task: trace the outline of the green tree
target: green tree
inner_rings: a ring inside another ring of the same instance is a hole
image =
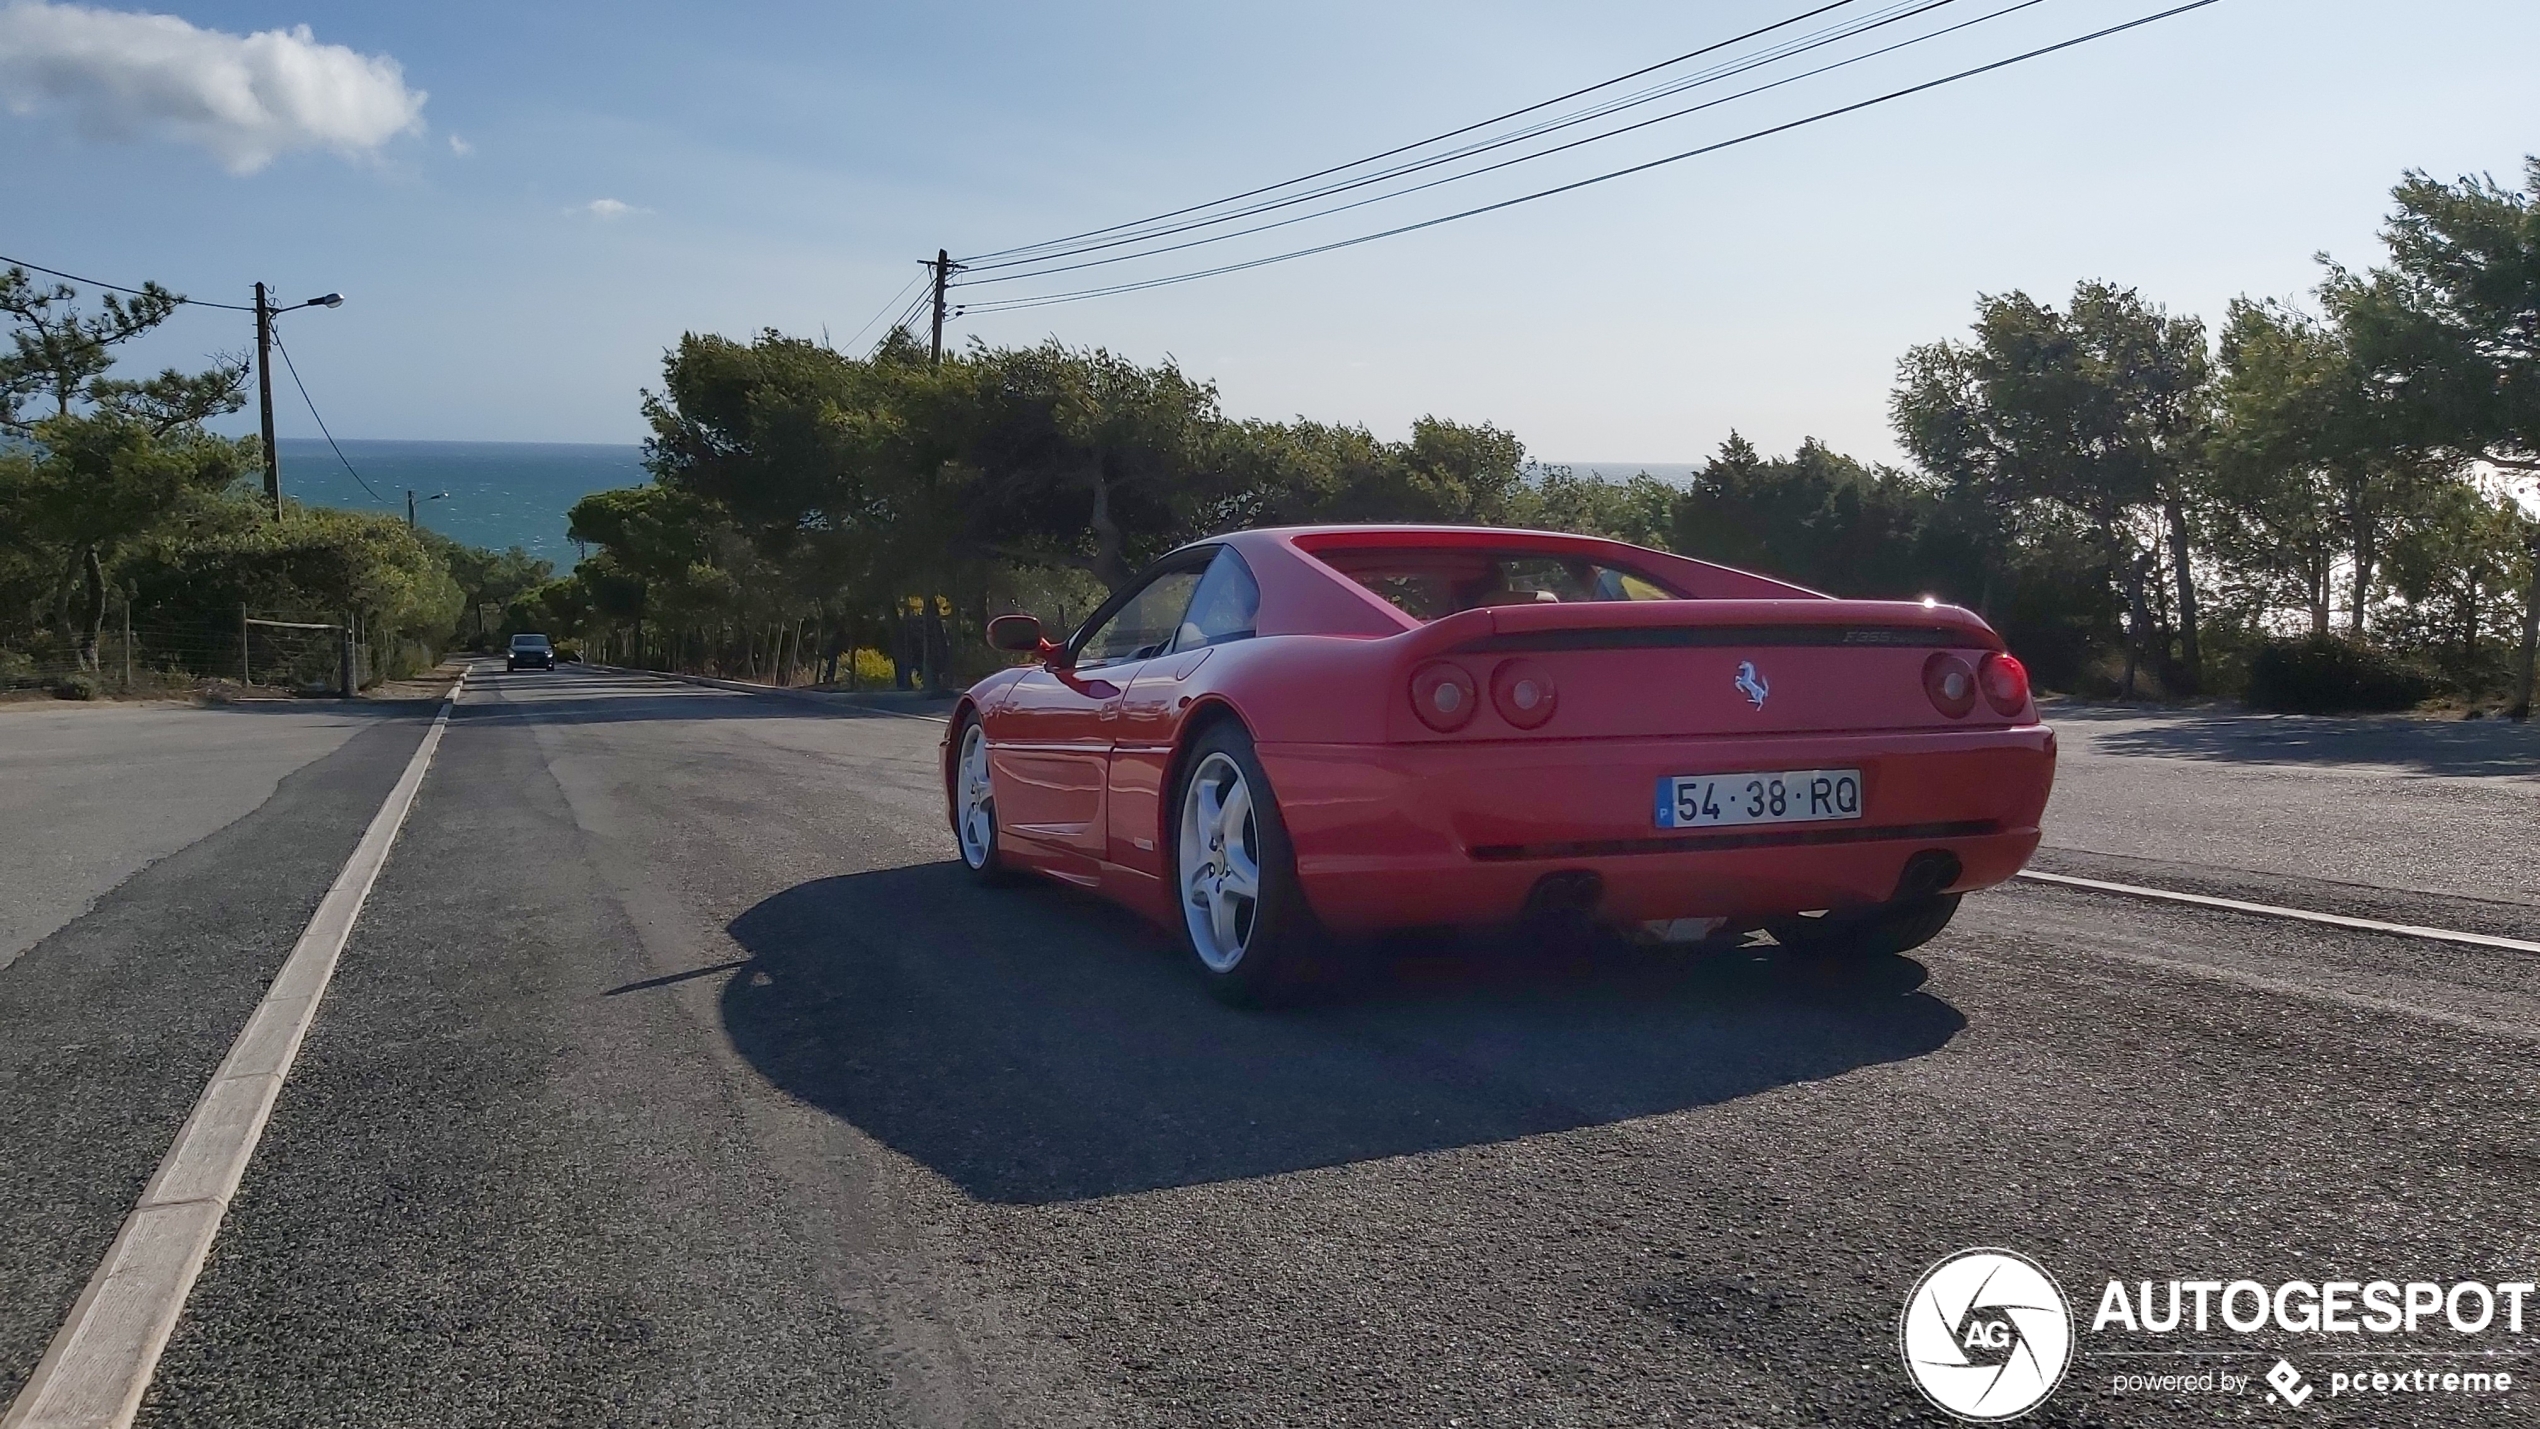
[[[1904,598],[1931,591],[1919,541],[1934,504],[1930,491],[1898,470],[1869,467],[1808,438],[1790,458],[1766,459],[1744,438],[1734,432],[1670,505],[1671,545],[1685,554],[1773,574],[1836,594]]]
[[[462,635],[480,639],[487,634],[486,607],[505,611],[516,598],[555,579],[553,563],[532,556],[517,545],[500,552],[471,547],[423,532],[425,543],[440,551],[465,600]]]
[[[152,283],[129,302],[108,293],[94,314],[79,311],[73,287],[37,285],[14,266],[0,275],[0,311],[12,320],[10,351],[0,355],[0,431],[20,439],[0,456],[0,503],[21,540],[53,549],[65,562],[55,607],[66,625],[73,624],[80,665],[92,669],[108,603],[108,571],[120,552],[188,500],[219,491],[235,479],[253,456],[253,447],[209,436],[200,424],[243,405],[245,367],[225,358],[191,375],[170,369],[139,383],[110,378],[115,348],[154,329],[176,310],[182,299]],[[30,402],[50,409],[28,414]]]
[[[371,647],[388,656],[406,644],[429,650],[447,637],[459,619],[464,598],[442,550],[408,527],[400,515],[292,506],[287,520],[274,521],[260,497],[237,493],[197,502],[155,527],[130,551],[125,569],[141,607],[196,624],[201,639],[234,641],[242,606],[302,619],[358,621]]]
[[[2381,395],[2394,442],[2501,470],[2531,494],[2525,537],[2529,582],[2524,593],[2523,638],[2514,708],[2522,718],[2530,711],[2535,646],[2540,648],[2540,201],[2540,155],[2526,160],[2527,192],[2508,189],[2483,176],[2446,184],[2412,171],[2393,192],[2397,208],[2384,229],[2388,265],[2359,276],[2334,267],[2321,292]]]
[[[972,477],[961,492],[963,540],[976,551],[1031,563],[1081,568],[1116,590],[1147,560],[1201,533],[1234,490],[1215,438],[1222,422],[1215,385],[1189,378],[1172,361],[1148,368],[1101,349],[1070,349],[1054,341],[1032,349],[994,352],[976,347],[956,365],[965,387],[957,461]]]
[[[2178,656],[2169,669],[2173,689],[2193,691],[2202,665],[2191,517],[2210,418],[2206,343],[2201,321],[2169,314],[2130,289],[2086,281],[2061,313],[2020,293],[1980,298],[1972,342],[1934,344],[1908,353],[1890,409],[1901,440],[1935,476],[1972,494],[1976,511],[2043,501],[2058,504],[2082,519],[2094,537],[2105,576],[2129,611],[2125,688],[2131,693],[2137,664],[2155,635],[2153,580],[2165,559],[2174,589]]]
[[[2286,606],[2306,610],[2312,634],[2325,634],[2330,626],[2334,569],[2341,551],[2360,548],[2366,555],[2355,562],[2354,604],[2358,618],[2369,604],[2373,512],[2380,507],[2361,429],[2361,374],[2340,332],[2283,302],[2234,301],[2222,330],[2221,420],[2214,445],[2217,498],[2228,518],[2217,523],[2220,550],[2250,584],[2259,611]]]
[[[1679,489],[1643,471],[1620,483],[1578,474],[1569,467],[1545,468],[1504,502],[1503,517],[1510,525],[1597,535],[1663,549],[1670,544]]]

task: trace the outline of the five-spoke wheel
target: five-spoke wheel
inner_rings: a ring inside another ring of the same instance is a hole
[[[1261,880],[1260,838],[1251,787],[1229,753],[1211,752],[1196,765],[1187,784],[1181,811],[1178,862],[1186,923],[1194,951],[1210,972],[1229,973],[1242,961],[1259,920]]]
[[[990,880],[999,875],[997,823],[983,728],[974,718],[963,729],[954,776],[955,829],[964,863],[973,873]]]
[[[1191,744],[1175,793],[1173,880],[1189,944],[1212,991],[1231,1001],[1271,1000],[1294,987],[1309,956],[1316,929],[1297,882],[1293,856],[1273,790],[1243,726],[1229,719],[1204,730]]]

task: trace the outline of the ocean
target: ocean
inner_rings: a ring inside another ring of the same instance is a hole
[[[446,441],[347,440],[340,444],[352,471],[322,439],[284,438],[278,442],[285,491],[295,499],[314,505],[403,513],[406,491],[415,491],[418,523],[468,544],[499,550],[515,545],[568,571],[579,556],[566,537],[566,512],[579,498],[595,491],[643,484],[650,478],[641,465],[641,448],[633,445]],[[1543,466],[1569,466],[1580,475],[1621,481],[1643,471],[1680,486],[1700,467],[1688,463],[1545,462]]]
[[[649,480],[636,445],[446,441],[342,440],[342,461],[323,439],[283,438],[277,443],[285,493],[310,505],[404,513],[406,491],[415,492],[417,523],[467,544],[500,550],[516,545],[566,571],[579,557],[566,536],[566,513],[576,500],[595,491],[643,484]]]
[[[1568,467],[1580,478],[1594,477],[1613,482],[1625,482],[1640,474],[1646,474],[1673,486],[1682,487],[1690,484],[1695,474],[1701,471],[1708,463],[1609,462],[1568,462],[1544,460],[1538,464],[1547,467]]]

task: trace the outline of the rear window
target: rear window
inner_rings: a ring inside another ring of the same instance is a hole
[[[1495,551],[1483,547],[1329,548],[1311,554],[1414,618],[1426,622],[1468,609],[1501,605],[1686,599],[1686,594],[1641,571],[1575,557],[1527,551]]]

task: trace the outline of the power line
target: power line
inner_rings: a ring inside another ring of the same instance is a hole
[[[1508,168],[1682,118],[1896,52],[2042,4],[2046,0],[2020,0],[2004,8],[1889,45],[1803,71],[1741,91],[1585,137],[1435,179],[1307,213],[1168,246],[999,277],[971,280],[961,286],[1033,278],[1160,255],[1277,229],[1349,211]],[[1953,0],[1932,0],[1910,14],[1925,13]]]
[[[902,310],[900,315],[867,352],[868,358],[879,352],[883,346],[887,345],[892,335],[908,328],[933,302],[933,293],[931,285]]]
[[[1216,226],[1434,168],[1587,123],[1719,81],[1939,9],[1957,0],[1906,0],[1874,12],[1860,20],[1826,28],[1658,85],[1531,125],[1493,139],[1466,144],[1448,152],[1395,165],[1371,174],[1319,186],[1298,194],[1264,201],[1218,215],[1169,226],[1122,225],[1139,231],[1103,242],[966,266],[977,272],[1033,265]],[[1097,265],[1086,263],[972,282],[1004,281]],[[1196,243],[1151,251],[1168,253]],[[1248,234],[1276,224],[1240,230]],[[1665,117],[1673,118],[1696,111],[1689,109]],[[1634,125],[1599,137],[1628,132]],[[1135,254],[1096,262],[1122,261]]]
[[[1167,220],[1291,187],[1422,148],[1574,99],[1791,26],[1852,3],[1856,0],[1833,0],[1788,18],[1627,73],[1540,102],[1339,165],[1208,202],[1066,237],[977,255],[971,262],[1057,247],[1131,227]]]
[[[1202,279],[1326,253],[1490,213],[1669,165],[1884,104],[2132,30],[2215,4],[2220,0],[2191,0],[2187,3],[2083,35],[1867,99],[1664,157],[1473,208],[1364,235],[1256,259],[1142,281],[965,306],[964,311],[982,313],[1009,311],[1126,293]]]
[[[901,301],[911,289],[924,280],[925,274],[914,278],[890,299],[851,335],[848,346],[852,346],[886,313]]]
[[[284,357],[287,369],[322,434],[347,471],[376,504],[394,507],[368,485],[341,450],[317,411],[277,331],[272,334],[273,345]]]
[[[884,331],[867,352],[868,357],[875,355],[888,344],[893,336],[907,330],[927,304],[931,303],[931,287],[925,294],[902,309],[899,315]]]
[[[46,274],[61,279],[94,287],[136,296],[150,296],[147,290],[99,281],[0,254],[0,262]],[[172,293],[166,294],[179,304],[254,313],[254,307],[199,300]]]

